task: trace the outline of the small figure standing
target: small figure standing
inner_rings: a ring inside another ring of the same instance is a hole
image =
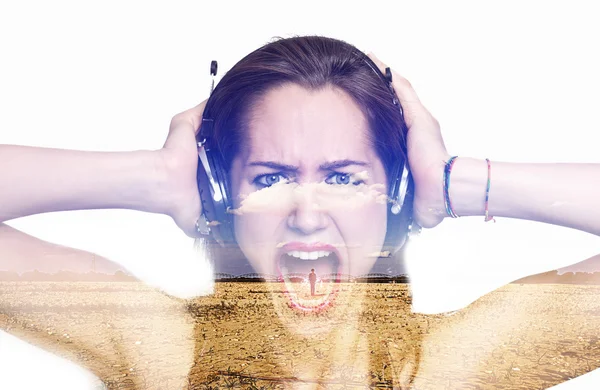
[[[317,277],[317,276],[314,269],[311,269],[311,273],[308,275],[311,291],[311,296],[314,296],[315,294],[315,288]]]

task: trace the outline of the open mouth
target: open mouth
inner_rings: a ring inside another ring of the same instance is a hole
[[[283,279],[286,293],[289,299],[289,307],[304,311],[321,311],[331,306],[337,292],[337,285],[340,281],[341,264],[339,255],[334,246],[317,244],[315,245],[294,244],[285,246],[278,260],[279,277]]]

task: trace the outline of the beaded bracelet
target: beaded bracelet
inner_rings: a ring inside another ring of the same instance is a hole
[[[487,222],[491,220],[492,220],[496,222],[493,216],[489,215],[488,202],[489,204],[489,194],[491,182],[491,165],[490,160],[486,158],[487,166],[487,174],[488,172],[487,181],[485,199],[485,217],[484,221]]]
[[[443,193],[445,204],[446,213],[453,218],[458,218],[459,216],[455,212],[452,207],[449,195],[450,178],[450,174],[455,161],[458,156],[454,156],[449,159],[445,165],[444,169],[443,186]],[[489,215],[489,195],[491,184],[491,165],[490,160],[486,158],[487,166],[487,178],[485,198],[485,222],[492,221],[496,222],[493,216]]]
[[[445,165],[444,169],[443,186],[443,194],[445,203],[446,213],[453,218],[457,218],[459,217],[452,208],[449,195],[450,177],[450,173],[455,161],[458,156],[452,156]]]

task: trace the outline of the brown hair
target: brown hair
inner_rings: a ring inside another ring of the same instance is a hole
[[[232,162],[239,153],[249,126],[249,115],[253,108],[269,90],[286,84],[293,83],[310,90],[316,90],[330,86],[343,90],[358,104],[369,124],[370,130],[368,138],[385,168],[389,191],[390,183],[398,174],[392,172],[397,163],[406,161],[406,139],[407,129],[398,105],[394,104],[395,97],[370,59],[354,46],[340,40],[317,36],[303,36],[284,39],[278,38],[247,55],[226,73],[213,92],[205,108],[204,117],[213,119],[213,139],[226,173],[230,171]],[[412,215],[412,188],[411,186],[405,202],[410,207],[403,207],[401,215],[395,216],[388,212],[387,235],[384,249],[389,250],[405,240],[408,221]]]
[[[305,36],[285,39],[278,39],[250,53],[236,64],[222,79],[212,94],[204,114],[214,120],[214,135],[218,149],[222,155],[226,171],[230,170],[232,161],[240,151],[244,134],[248,127],[248,115],[254,106],[266,92],[276,87],[289,83],[293,83],[310,90],[318,90],[329,85],[339,88],[349,94],[363,111],[372,131],[369,138],[384,166],[389,178],[390,171],[395,162],[406,159],[406,129],[398,106],[394,105],[390,92],[381,79],[365,60],[365,55],[353,46],[343,41],[319,36]]]

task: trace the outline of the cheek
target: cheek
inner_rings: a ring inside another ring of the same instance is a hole
[[[246,213],[246,214],[234,216],[234,231],[239,248],[252,266],[256,272],[271,274],[276,274],[275,264],[273,260],[280,235],[280,228],[282,221],[281,216],[268,213]]]
[[[238,186],[239,192],[234,192],[234,222],[236,237],[242,250],[249,246],[276,245],[273,241],[279,239],[281,234],[276,234],[284,227],[287,216],[293,209],[293,186],[284,184],[271,187],[257,191],[250,184]]]
[[[387,210],[386,205],[377,204],[372,206],[359,209],[345,215],[343,220],[339,219],[339,224],[341,233],[348,248],[348,273],[356,276],[366,274],[370,272],[378,258],[375,254],[378,254],[382,250],[387,230]]]
[[[261,215],[248,213],[246,214],[234,217],[235,234],[238,242],[242,247],[242,243],[246,247],[254,246],[258,245],[261,246],[272,241],[274,239],[273,234],[276,231],[279,224],[276,217],[267,215]]]
[[[357,246],[362,249],[361,252],[372,252],[380,250],[383,245],[385,238],[387,226],[387,209],[385,204],[373,204],[365,207],[347,211],[339,217],[341,233],[349,243]]]
[[[269,243],[276,239],[275,233],[280,227],[288,214],[292,208],[289,201],[290,197],[289,190],[282,186],[265,189],[257,191],[249,185],[239,187],[239,195],[235,195],[234,202],[234,218],[235,232],[239,242],[243,242],[247,244],[258,244]]]

